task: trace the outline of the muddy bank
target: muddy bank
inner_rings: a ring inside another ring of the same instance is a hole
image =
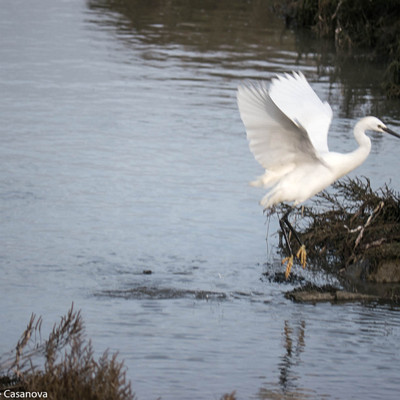
[[[344,302],[361,301],[365,302],[372,301],[378,301],[380,297],[369,294],[355,292],[351,292],[327,285],[321,287],[311,284],[306,285],[295,289],[286,293],[285,297],[291,300],[298,302],[316,303],[319,302]]]

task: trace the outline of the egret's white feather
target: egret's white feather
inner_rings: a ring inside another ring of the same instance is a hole
[[[272,80],[269,90],[269,96],[278,108],[290,119],[297,125],[306,130],[311,141],[318,154],[328,152],[328,144],[327,140],[329,127],[332,119],[332,110],[330,106],[327,102],[322,102],[307,81],[303,74],[297,73],[281,75]]]
[[[328,103],[321,101],[300,72],[291,75],[279,76],[273,80],[268,91],[265,83],[249,83],[238,87],[237,98],[240,114],[246,130],[250,148],[258,162],[266,169],[265,174],[251,184],[258,186],[272,187],[260,202],[264,210],[282,202],[288,202],[296,205],[305,201],[357,167],[367,158],[371,148],[371,141],[365,133],[366,129],[381,132],[386,132],[400,139],[400,135],[386,127],[378,118],[370,116],[359,120],[354,129],[354,136],[359,146],[356,150],[345,154],[328,151],[327,136],[332,117],[332,110]],[[289,211],[279,220],[290,255],[281,262],[287,263],[285,277],[289,276],[294,257],[285,227],[292,233],[301,247],[296,254],[304,269],[306,265],[306,251],[304,245],[287,219]]]
[[[360,147],[350,153],[342,154],[328,151],[327,140],[328,129],[332,118],[332,111],[330,105],[321,101],[301,73],[279,76],[273,80],[268,90],[264,82],[248,83],[238,87],[237,98],[240,114],[246,129],[249,146],[256,159],[265,169],[265,174],[251,184],[258,186],[272,187],[260,202],[265,209],[281,202],[301,203],[314,195],[361,164],[369,154],[372,142],[365,134],[365,129],[389,133],[400,138],[400,136],[386,127],[380,120],[374,117],[365,117],[356,124],[353,134]]]
[[[247,83],[239,86],[237,96],[238,104],[241,117],[246,128],[247,136],[250,148],[254,155],[256,160],[267,170],[276,171],[282,168],[287,169],[287,165],[294,165],[304,162],[314,161],[319,158],[311,142],[307,133],[303,127],[297,125],[282,112],[270,98],[265,82],[258,82],[256,83]]]
[[[272,80],[269,90],[269,95],[273,101],[281,111],[297,125],[301,126],[306,130],[311,141],[318,153],[324,153],[328,152],[328,132],[332,119],[332,110],[330,105],[326,102],[322,102],[307,81],[303,74],[297,73],[281,75]]]

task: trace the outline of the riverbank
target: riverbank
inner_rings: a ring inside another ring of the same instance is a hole
[[[400,10],[400,3],[394,0],[386,1],[370,1],[356,0],[352,1],[334,0],[321,1],[315,0],[299,0],[291,1],[287,0],[283,2],[276,2],[275,10],[285,18],[287,25],[297,30],[305,29],[310,30],[318,37],[327,39],[334,42],[337,54],[344,62],[350,58],[361,58],[367,60],[386,64],[386,69],[381,81],[381,86],[388,97],[400,97],[400,23],[398,17]]]
[[[336,182],[333,186],[333,192],[324,191],[318,196],[311,207],[294,209],[292,216],[304,224],[298,229],[307,249],[307,261],[311,269],[321,269],[337,278],[343,288],[318,288],[303,283],[303,287],[289,294],[289,298],[299,301],[312,301],[379,300],[400,303],[400,196],[386,185],[377,191],[373,191],[367,178],[363,179],[346,179]],[[284,256],[285,250],[284,241],[280,240],[280,250]],[[295,249],[296,243],[292,242]]]

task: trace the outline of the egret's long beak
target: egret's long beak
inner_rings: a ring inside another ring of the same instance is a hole
[[[400,135],[392,130],[386,127],[383,127],[382,130],[398,138],[400,138]]]

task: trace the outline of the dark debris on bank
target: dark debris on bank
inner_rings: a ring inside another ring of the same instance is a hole
[[[323,192],[317,196],[310,207],[298,207],[293,210],[292,218],[299,222],[296,226],[306,246],[308,265],[315,266],[336,277],[347,292],[352,294],[347,295],[347,299],[377,299],[400,303],[400,196],[386,185],[377,191],[373,191],[368,178],[358,179],[347,178],[333,183],[332,190]],[[325,299],[344,300],[344,296],[335,289],[335,293],[326,290]],[[283,242],[279,246],[283,255],[286,251]],[[282,213],[288,208],[283,204],[278,212]],[[306,287],[305,290],[316,292],[314,288]],[[296,296],[289,297],[295,300],[300,298],[297,293]],[[318,290],[318,297],[322,299],[321,290]],[[297,243],[293,242],[294,249]]]
[[[330,39],[334,42],[337,53],[344,58],[352,58],[356,51],[359,58],[361,50],[366,60],[386,63],[386,69],[381,84],[388,97],[400,97],[400,18],[400,2],[396,0],[368,1],[362,0],[327,0],[323,1],[315,0],[287,0],[283,1],[275,1],[275,10],[285,17],[287,25],[299,29],[311,29],[318,37]]]

